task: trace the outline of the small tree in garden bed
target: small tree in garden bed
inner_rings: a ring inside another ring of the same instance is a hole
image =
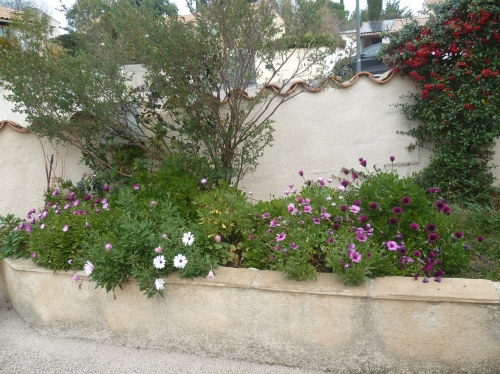
[[[13,24],[14,31],[6,34],[10,48],[0,48],[0,85],[9,91],[7,99],[13,103],[16,111],[25,114],[31,130],[39,136],[71,144],[81,150],[85,161],[94,170],[115,170],[117,175],[131,177],[134,159],[143,157],[158,163],[167,155],[178,152],[205,155],[215,167],[222,165],[225,179],[239,181],[246,174],[254,170],[264,149],[273,143],[272,117],[280,105],[312,87],[326,87],[328,57],[339,43],[333,38],[325,38],[319,30],[310,29],[298,15],[289,19],[287,25],[281,25],[271,1],[249,2],[245,0],[205,1],[197,3],[196,22],[186,23],[177,13],[175,7],[167,1],[160,11],[157,1],[132,2],[128,1],[82,0],[66,11],[69,35],[65,38],[51,39],[49,18],[32,9],[27,9]],[[130,88],[130,76],[124,72],[124,65],[139,63],[145,68],[145,84]],[[308,84],[299,86],[289,95],[282,95],[284,88],[297,79],[306,80]],[[269,73],[254,94],[249,92],[265,72]],[[276,90],[260,89],[271,82],[282,86]],[[293,25],[294,33],[286,32]]]
[[[405,104],[398,104],[409,120],[422,120],[422,124],[404,133],[416,137],[416,141],[411,147],[431,144],[434,152],[430,165],[420,174],[420,183],[427,187],[436,186],[446,195],[457,199],[461,197],[483,199],[487,198],[494,180],[492,172],[493,144],[500,136],[500,106],[498,96],[500,89],[500,54],[498,48],[500,41],[500,3],[492,0],[451,0],[433,5],[429,21],[422,27],[415,22],[406,25],[382,52],[385,61],[402,73],[412,77],[419,92],[406,95],[412,100]]]
[[[177,268],[183,277],[206,276],[210,279],[214,277],[213,269],[219,265],[279,270],[288,278],[300,280],[316,279],[317,272],[334,272],[348,284],[358,285],[363,281],[377,276],[398,275],[421,277],[425,283],[432,277],[439,282],[444,275],[458,275],[468,267],[471,250],[464,235],[450,218],[452,211],[438,189],[422,190],[411,177],[399,178],[396,172],[358,172],[343,168],[341,177],[304,179],[304,186],[300,191],[290,184],[282,197],[265,202],[251,203],[243,192],[232,186],[222,183],[218,186],[210,185],[204,177],[200,180],[194,197],[190,200],[182,198],[171,199],[160,180],[171,176],[180,180],[184,178],[170,167],[160,172],[151,172],[150,176],[140,173],[142,180],[151,182],[110,186],[101,184],[92,177],[83,179],[75,188],[68,184],[64,193],[56,190],[46,196],[46,206],[40,211],[30,210],[27,220],[19,224],[3,240],[18,238],[15,252],[26,257],[31,256],[36,263],[55,270],[77,270],[83,267],[96,285],[109,291],[119,287],[131,277],[138,281],[140,289],[150,297],[158,292],[163,295],[164,277]],[[198,219],[190,220],[189,209],[196,213]],[[7,255],[13,254],[11,245],[8,250],[0,248]],[[187,204],[182,215],[177,207]],[[366,167],[368,161],[360,159],[361,166]],[[75,273],[72,280],[78,281],[79,275]]]

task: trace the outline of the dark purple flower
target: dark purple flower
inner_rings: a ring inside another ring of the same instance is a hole
[[[398,218],[394,217],[390,217],[392,218],[389,218],[388,223],[393,225],[396,224],[397,224]]]
[[[395,158],[394,156],[390,156],[391,163],[392,162],[394,162]]]
[[[424,277],[423,281],[421,282],[425,283],[428,283],[429,281],[427,277]]]
[[[427,223],[426,230],[427,231],[432,232],[436,231],[437,228],[435,224],[429,223],[428,225]]]
[[[302,170],[299,170],[298,173],[302,178],[304,174]]]
[[[372,253],[370,252],[369,251],[366,255],[367,258],[372,258]]]
[[[328,243],[331,244],[335,241],[334,240],[332,237],[329,237],[327,240]]]
[[[480,254],[478,254],[478,259],[482,261],[483,259],[484,261],[484,257]]]
[[[437,276],[438,277],[434,277],[434,281],[437,282],[441,282],[441,277]]]
[[[402,214],[404,212],[402,208],[397,206],[393,208],[392,211],[395,214]]]
[[[367,163],[367,161],[362,158],[360,158],[359,161],[361,166],[366,167]]]
[[[253,240],[254,239],[254,235],[250,234],[248,237],[248,240]]]
[[[272,261],[273,261],[275,257],[271,255],[269,258],[271,262]]]
[[[344,168],[343,171],[344,174],[348,175],[350,171],[349,169]]]
[[[481,242],[485,239],[481,236],[478,236],[477,239],[480,243]]]
[[[464,236],[463,232],[458,231],[456,232],[455,233],[455,237],[458,238],[462,238]]]
[[[357,206],[359,206],[361,204],[360,200],[354,200],[353,204]]]
[[[429,193],[437,193],[438,189],[433,187],[432,187],[428,189]]]
[[[366,223],[368,221],[368,217],[366,215],[362,214],[361,215],[358,219],[359,222]]]
[[[262,218],[265,219],[269,218],[270,215],[269,212],[265,212],[264,214],[263,212]]]
[[[91,195],[89,194],[88,194],[84,197],[84,201],[87,201],[91,199]]]
[[[407,205],[411,203],[411,198],[406,196],[402,198],[401,201],[403,205]]]
[[[344,205],[342,205],[341,207],[340,205],[340,209],[343,213],[344,212],[346,211],[348,207]]]
[[[471,246],[469,245],[464,245],[464,249],[467,251],[469,251],[471,248]]]
[[[298,249],[298,245],[294,242],[293,241],[290,245],[290,248],[294,250],[297,250]]]
[[[356,173],[352,173],[351,178],[354,180],[358,179],[358,174]]]
[[[443,211],[446,215],[450,215],[451,213],[451,208],[447,205],[445,205],[443,209]]]
[[[433,232],[429,234],[427,239],[430,244],[432,244],[439,241],[440,240],[440,236],[437,234]]]
[[[399,234],[396,234],[395,238],[398,240],[402,240],[403,239],[403,235],[401,233],[397,233]]]
[[[421,256],[421,252],[417,250],[413,252],[413,255],[416,257],[420,257]]]
[[[419,274],[420,273],[415,273],[414,276],[415,281],[418,280]]]
[[[337,231],[341,228],[341,224],[339,223],[335,223],[333,226],[333,230]]]
[[[274,249],[277,251],[281,251],[279,250],[281,249],[279,245],[276,245]]]
[[[369,206],[371,211],[378,209],[379,205],[377,202],[370,202]]]
[[[341,185],[345,187],[347,187],[350,183],[350,182],[346,180],[342,180]]]
[[[109,187],[110,189],[109,185],[104,185],[103,188],[104,191],[109,191]]]
[[[94,203],[99,203],[100,201],[100,199],[99,198],[95,198],[94,201]]]

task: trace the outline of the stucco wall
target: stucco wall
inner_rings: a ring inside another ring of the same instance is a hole
[[[408,121],[393,104],[401,101],[400,96],[415,88],[410,80],[395,76],[385,84],[375,82],[367,76],[361,76],[352,86],[313,93],[305,92],[280,107],[274,116],[275,144],[266,150],[255,173],[245,178],[241,185],[247,192],[252,191],[255,199],[268,199],[270,195],[281,196],[291,182],[300,188],[303,181],[297,174],[298,170],[303,170],[307,179],[312,179],[321,176],[328,179],[332,174],[339,175],[342,167],[360,169],[358,158],[362,157],[367,160],[371,171],[374,164],[378,167],[392,167],[389,159],[391,155],[396,156],[395,167],[402,175],[420,170],[428,164],[428,152],[420,148],[409,152],[406,148],[413,139],[395,132],[411,128],[413,124]]]
[[[255,362],[262,362],[325,370],[337,373],[497,373],[500,366],[500,298],[494,284],[487,280],[449,279],[425,284],[412,278],[396,277],[379,278],[357,287],[345,287],[336,275],[320,273],[317,281],[300,282],[283,279],[279,272],[245,269],[217,268],[213,280],[202,278],[182,279],[175,273],[166,278],[165,299],[158,296],[148,299],[140,293],[135,281],[125,284],[123,289],[107,295],[102,289],[96,290],[92,282],[72,282],[70,272],[55,274],[51,271],[37,267],[32,261],[6,259],[0,265],[10,302],[22,318],[39,331],[57,336],[92,339],[136,347],[173,350]],[[81,271],[82,279],[87,279]]]

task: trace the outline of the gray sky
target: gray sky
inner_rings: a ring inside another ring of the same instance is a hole
[[[69,6],[73,4],[75,0],[37,0],[37,2],[41,4],[45,4],[48,12],[51,16],[60,22],[64,25],[65,23],[64,17],[61,12],[57,12],[55,9],[60,7],[61,1],[66,5]],[[401,7],[408,6],[412,10],[414,14],[422,10],[423,0],[400,0]],[[177,6],[181,15],[188,14],[189,12],[185,0],[172,0]],[[345,8],[346,10],[353,11],[355,10],[356,0],[344,0]],[[366,0],[359,0],[361,10],[366,7]],[[341,1],[335,0],[339,2]]]

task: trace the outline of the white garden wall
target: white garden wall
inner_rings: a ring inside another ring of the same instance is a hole
[[[303,180],[296,173],[302,169],[309,180],[321,176],[328,178],[333,174],[338,175],[342,167],[360,168],[358,161],[360,157],[367,158],[370,170],[375,163],[379,167],[391,167],[389,156],[396,156],[395,168],[402,174],[418,171],[428,164],[429,152],[421,149],[410,151],[406,149],[413,138],[397,134],[397,131],[410,129],[414,124],[408,121],[393,104],[401,101],[400,96],[415,89],[411,80],[396,75],[380,81],[368,76],[361,76],[347,87],[317,92],[304,92],[280,107],[274,116],[274,145],[266,150],[264,156],[260,159],[257,171],[243,180],[241,186],[246,192],[253,191],[253,199],[267,199],[272,195],[281,196],[291,182],[299,188]],[[52,154],[56,155],[57,169],[53,176],[79,180],[87,168],[79,163],[80,155],[75,148],[58,146],[57,150],[46,142],[41,142],[31,133],[14,131],[10,125],[4,125],[0,130],[0,168],[2,175],[0,182],[0,216],[10,212],[22,217],[31,208],[40,207],[43,202],[42,195],[46,187],[45,167],[47,158]],[[24,126],[28,126],[22,115],[12,112],[13,106],[2,98],[5,92],[0,91],[0,121],[9,120]],[[125,72],[137,72],[131,82],[135,87],[141,83],[143,72],[139,66],[129,66]],[[500,148],[497,147],[495,162],[500,164]],[[500,169],[495,169],[496,176],[500,177]]]

